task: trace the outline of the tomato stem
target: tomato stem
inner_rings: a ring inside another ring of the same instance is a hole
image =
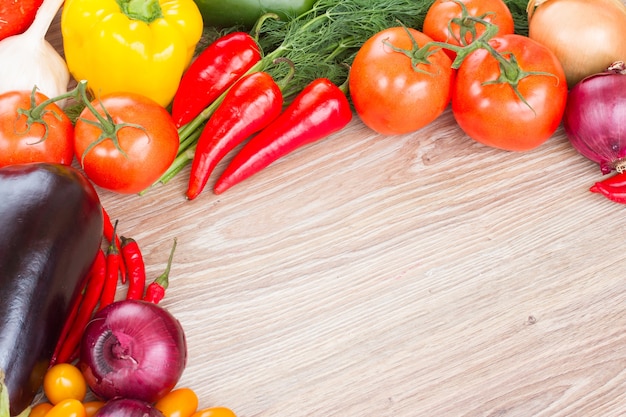
[[[60,120],[62,116],[53,110],[46,108],[51,104],[69,98],[77,98],[79,86],[61,95],[50,98],[48,98],[38,105],[36,103],[36,94],[37,88],[36,86],[31,90],[30,103],[30,107],[27,109],[18,108],[17,110],[18,116],[26,116],[26,127],[24,131],[19,133],[28,133],[34,123],[41,124],[44,128],[44,133],[41,139],[34,144],[43,142],[46,140],[49,134],[49,125],[43,118],[44,115],[50,113]]]
[[[118,132],[125,127],[129,127],[139,129],[145,131],[144,127],[138,124],[130,123],[116,123],[103,104],[98,100],[106,118],[102,116],[98,110],[94,107],[87,95],[86,86],[86,82],[80,82],[77,87],[79,96],[89,111],[93,114],[97,121],[90,120],[83,118],[79,119],[85,123],[97,127],[102,131],[99,137],[88,145],[81,156],[81,166],[84,166],[84,160],[87,154],[96,146],[108,139],[112,141],[117,150],[127,159],[128,156],[119,143]]]

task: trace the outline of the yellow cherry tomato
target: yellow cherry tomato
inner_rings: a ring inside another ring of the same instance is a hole
[[[183,387],[171,391],[155,403],[155,408],[162,412],[165,417],[190,417],[197,409],[199,400],[197,394],[192,389]]]
[[[44,393],[50,402],[55,405],[63,400],[72,399],[82,401],[85,397],[87,389],[85,380],[81,372],[76,366],[65,363],[60,363],[49,368],[44,377],[43,386]]]
[[[192,417],[237,417],[233,411],[228,408],[224,407],[211,407],[213,408],[208,408],[200,410],[190,416]]]
[[[103,406],[105,405],[105,402],[101,401],[87,401],[89,402],[84,402],[83,404],[85,408],[86,414],[87,417],[93,417],[98,410]]]
[[[44,402],[36,405],[32,407],[30,413],[29,412],[29,417],[44,417],[50,409],[54,408],[52,404],[48,402]]]
[[[82,402],[76,399],[69,398],[61,401],[55,405],[46,413],[45,417],[86,417],[86,413],[85,408]]]

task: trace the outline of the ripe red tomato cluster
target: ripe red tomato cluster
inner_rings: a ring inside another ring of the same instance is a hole
[[[356,112],[365,124],[380,133],[388,135],[417,131],[441,115],[449,103],[455,119],[463,131],[474,140],[493,147],[513,151],[525,151],[541,145],[554,133],[561,121],[567,97],[567,86],[563,69],[555,55],[548,49],[530,38],[513,33],[514,23],[510,12],[503,0],[436,0],[426,15],[422,31],[400,27],[387,29],[370,38],[357,53],[350,71],[349,89]],[[483,40],[490,47],[471,48],[473,42],[488,30],[483,20],[497,29],[497,33]]]
[[[97,99],[84,108],[75,122],[51,99],[36,91],[12,91],[0,95],[0,166],[33,162],[53,162],[70,165],[76,157],[81,167],[94,184],[114,192],[130,194],[142,191],[154,183],[171,164],[176,156],[179,145],[179,136],[171,116],[167,110],[152,100],[139,95],[128,93],[111,94]]]

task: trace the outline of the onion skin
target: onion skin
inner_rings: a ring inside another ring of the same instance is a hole
[[[89,386],[95,395],[105,401],[120,397],[153,403],[174,388],[181,376],[186,365],[187,351],[185,336],[181,325],[167,310],[155,304],[139,300],[123,300],[112,303],[98,312],[86,327],[81,346],[79,366]]]
[[[568,86],[572,87],[585,77],[604,71],[615,61],[626,60],[626,5],[620,0],[531,0],[528,5],[529,21],[529,37],[542,43],[554,52],[565,70]]]
[[[151,405],[143,401],[124,398],[109,401],[97,411],[94,417],[164,417],[164,415],[157,409]]]
[[[607,174],[614,170],[620,172],[626,170],[626,73],[620,72],[626,67],[622,61],[612,66],[613,69],[587,77],[573,87],[569,94],[563,118],[563,127],[572,146],[582,155],[599,164],[602,173]]]

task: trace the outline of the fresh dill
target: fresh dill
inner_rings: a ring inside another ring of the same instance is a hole
[[[263,62],[264,69],[278,80],[286,76],[290,70],[286,64],[273,65],[273,60],[278,57],[286,58],[293,63],[295,70],[293,77],[284,91],[286,98],[294,95],[315,78],[325,77],[339,85],[343,84],[348,77],[349,67],[362,44],[373,35],[387,28],[402,25],[421,30],[426,13],[434,0],[318,0],[310,11],[289,20],[266,19],[261,21],[255,32],[260,46],[265,55]],[[514,18],[517,33],[527,34],[526,9],[526,0],[504,0],[510,8]]]

